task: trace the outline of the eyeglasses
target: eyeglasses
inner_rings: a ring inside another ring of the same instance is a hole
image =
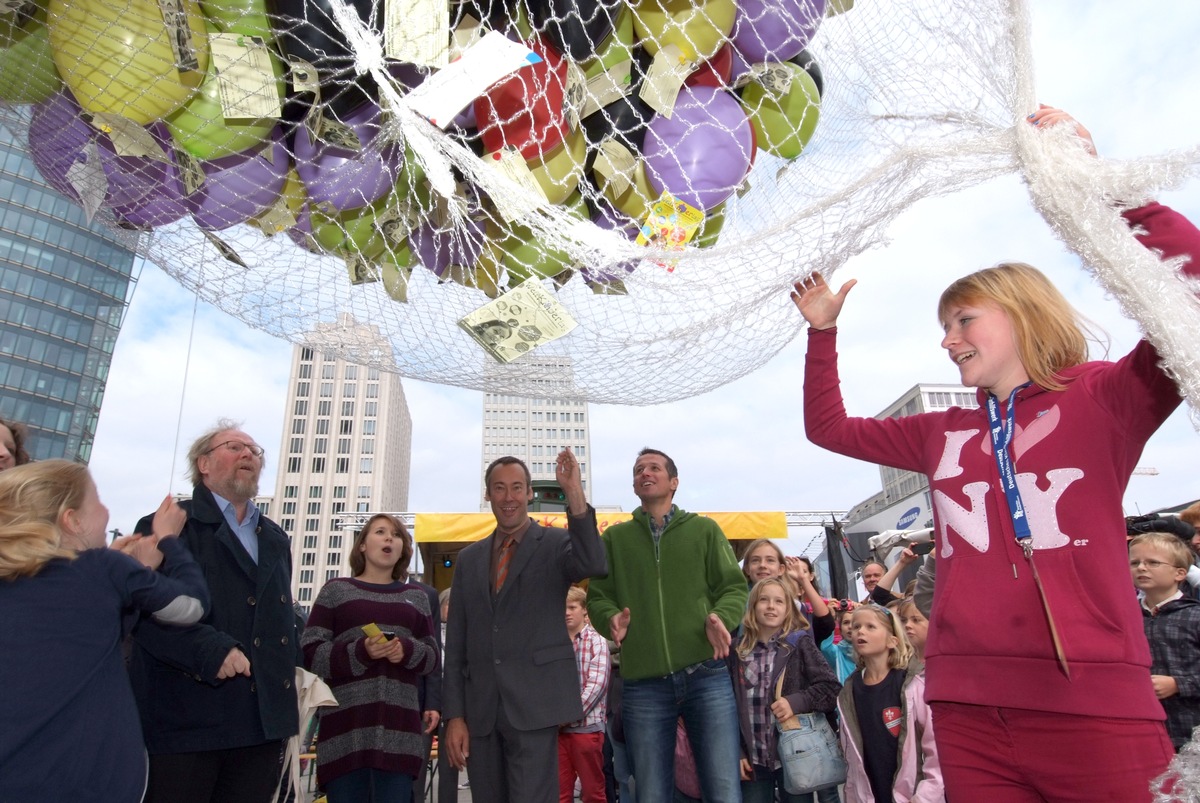
[[[244,450],[249,450],[254,457],[262,458],[265,452],[263,448],[255,444],[249,444],[241,441],[233,440],[229,440],[216,445],[202,453],[206,455],[218,449],[224,448],[229,452],[233,454],[240,455]]]
[[[1154,570],[1164,566],[1175,568],[1173,564],[1166,562],[1150,559],[1142,559],[1140,560],[1131,560],[1129,562],[1131,569],[1136,569],[1144,565],[1147,569]]]

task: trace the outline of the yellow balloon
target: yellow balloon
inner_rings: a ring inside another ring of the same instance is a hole
[[[209,66],[208,41],[203,18],[196,0],[177,0],[187,22],[176,38],[188,40],[178,44],[183,64],[178,65],[170,33],[157,0],[50,0],[48,25],[54,60],[59,73],[84,110],[101,113],[116,113],[145,126],[182,106],[201,83]]]
[[[634,180],[626,190],[619,196],[615,195],[613,185],[594,172],[605,196],[617,209],[641,224],[649,213],[650,205],[660,197],[660,193],[656,192],[650,185],[643,160],[639,159],[636,164]]]
[[[634,44],[633,11],[627,6],[622,8],[614,24],[614,29],[603,41],[598,48],[595,56],[583,63],[586,77],[590,79],[602,72],[611,69],[623,61],[632,61],[634,57],[633,50]]]
[[[4,15],[10,19],[0,21],[0,100],[12,103],[37,103],[48,99],[61,85],[52,57],[45,8],[39,8],[32,18],[19,27],[13,24],[16,15]]]
[[[586,155],[586,139],[583,129],[579,128],[568,133],[565,140],[547,154],[527,162],[531,173],[543,191],[550,204],[561,204],[575,191],[582,177]],[[486,161],[491,158],[490,154],[484,157]]]
[[[736,15],[736,4],[734,0],[706,0],[699,2],[692,0],[642,0],[635,6],[634,29],[646,51],[653,55],[671,43],[679,48],[684,58],[693,61],[709,60],[727,41],[733,29]]]

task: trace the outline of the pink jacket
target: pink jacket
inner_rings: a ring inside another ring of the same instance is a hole
[[[923,664],[915,657],[909,664],[903,690],[903,727],[899,739],[899,762],[893,785],[893,803],[945,803],[943,782],[934,742],[934,734],[930,710],[924,699],[925,680]],[[848,679],[838,699],[838,710],[841,724],[840,741],[848,766],[844,794],[845,803],[876,803],[864,768],[861,738],[853,697],[852,680]]]

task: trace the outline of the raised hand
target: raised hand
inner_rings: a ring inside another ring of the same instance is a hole
[[[1043,104],[1039,104],[1039,109],[1027,117],[1029,123],[1040,128],[1046,128],[1060,124],[1071,124],[1086,150],[1093,156],[1098,155],[1090,132],[1080,123],[1068,113],[1060,109]]]
[[[790,296],[800,313],[812,328],[820,330],[834,327],[849,290],[856,284],[858,280],[851,279],[843,285],[837,293],[833,293],[820,273],[814,271],[806,278],[796,283]]]
[[[558,455],[556,463],[556,478],[566,497],[569,513],[575,516],[582,516],[587,510],[587,501],[582,485],[581,473],[578,461],[569,448],[564,448]]]

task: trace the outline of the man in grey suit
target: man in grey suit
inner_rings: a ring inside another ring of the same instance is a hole
[[[515,457],[499,457],[485,471],[486,496],[498,524],[491,536],[463,549],[457,558],[446,638],[442,704],[450,763],[461,771],[470,762],[472,798],[477,803],[556,803],[558,795],[557,734],[559,725],[582,718],[580,688],[574,650],[567,634],[564,611],[567,588],[575,582],[607,572],[605,552],[598,534],[595,513],[584,497],[578,462],[566,448],[557,457],[556,477],[567,498],[568,530],[542,527],[528,517],[528,504],[534,497],[527,465]]]

